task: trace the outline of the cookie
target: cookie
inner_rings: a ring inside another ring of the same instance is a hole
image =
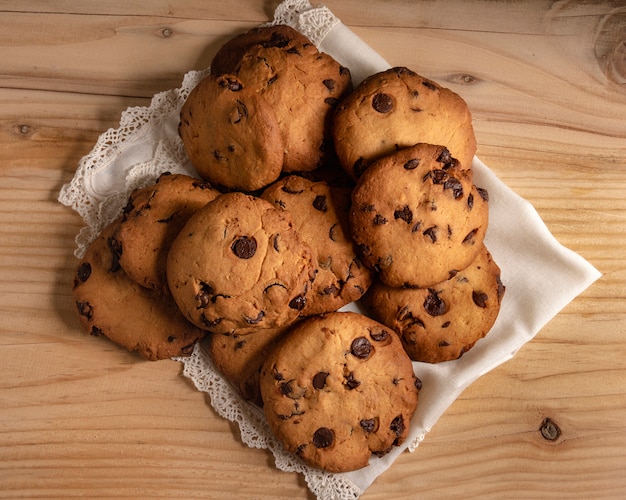
[[[272,431],[288,451],[294,453],[311,466],[334,472],[342,472],[359,469],[367,465],[371,455],[382,456],[404,440],[407,435],[411,418],[417,405],[419,381],[414,374],[411,362],[398,337],[392,330],[365,316],[352,312],[335,312],[307,319],[295,326],[271,353],[263,364],[260,376],[260,385],[266,419]]]
[[[447,279],[470,264],[480,249],[488,224],[488,192],[473,185],[469,171],[460,169],[445,147],[426,144],[418,144],[377,160],[361,176],[352,194],[352,205],[350,217],[352,236],[359,246],[361,258],[367,266],[378,271],[380,280],[390,286],[428,287]]]
[[[218,188],[246,191],[252,191],[262,188],[277,179],[282,169],[285,146],[273,107],[265,98],[254,89],[247,87],[233,75],[208,75],[191,91],[181,109],[178,131],[188,157],[200,176]]]
[[[232,74],[247,51],[257,46],[264,47],[276,47],[288,52],[296,52],[301,53],[309,51],[316,53],[317,49],[308,38],[288,25],[266,26],[256,27],[246,32],[233,37],[223,44],[213,58],[211,64],[211,72],[215,74]]]
[[[469,168],[476,150],[476,142],[472,125],[471,114],[465,101],[454,92],[403,67],[396,67],[368,77],[339,104],[334,117],[333,133],[335,148],[342,165],[353,178],[358,178],[371,162],[400,148],[411,146],[417,143],[426,143],[445,146],[464,168]]]
[[[372,282],[372,272],[360,262],[355,245],[351,238],[348,225],[351,191],[348,187],[333,187],[323,181],[315,182],[299,176],[292,175],[275,182],[263,192],[262,197],[272,203],[278,208],[288,211],[300,236],[312,249],[315,268],[315,276],[307,297],[307,302],[301,314],[306,316],[335,311],[347,304],[360,298]]]
[[[295,49],[289,50],[274,46],[254,46],[242,58],[234,72],[242,82],[249,87],[254,88],[271,104],[275,112],[285,147],[283,165],[283,172],[308,171],[315,170],[323,164],[330,155],[334,153],[332,146],[331,121],[335,109],[338,103],[351,89],[351,76],[349,70],[341,65],[328,54],[316,51]]]
[[[122,221],[114,237],[120,254],[119,263],[128,276],[143,286],[168,292],[166,273],[167,254],[171,243],[190,216],[207,203],[221,194],[207,182],[182,174],[163,174],[157,180],[155,184],[136,190],[131,194],[124,210]]]
[[[465,269],[457,273],[448,280],[429,288],[419,289],[406,289],[390,287],[378,282],[372,285],[363,299],[363,303],[374,318],[396,331],[400,336],[405,349],[412,360],[435,363],[458,359],[488,333],[497,318],[505,289],[500,276],[500,270],[484,244],[475,260]]]
[[[261,366],[269,353],[287,333],[291,326],[279,328],[269,329],[260,329],[251,333],[247,330],[242,334],[235,332],[229,335],[219,334],[208,335],[202,345],[212,360],[216,368],[234,387],[244,399],[262,407],[262,402],[259,384],[259,377]]]
[[[90,334],[96,336],[103,336],[115,343],[150,360],[156,360],[190,354],[196,341],[204,337],[205,332],[185,320],[172,298],[167,294],[143,287],[128,277],[118,262],[118,250],[112,237],[121,222],[117,220],[105,228],[101,235],[90,244],[79,264],[73,282],[72,290],[81,323]]]
[[[167,275],[170,292],[187,318],[198,326],[215,333],[230,333],[242,329],[278,328],[293,322],[304,308],[313,268],[311,250],[299,237],[288,214],[263,199],[242,193],[234,192],[221,195],[192,215],[170,247],[167,264]]]

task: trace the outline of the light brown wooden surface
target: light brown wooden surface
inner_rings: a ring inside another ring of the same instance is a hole
[[[172,361],[146,362],[80,330],[69,286],[75,267],[74,238],[82,223],[77,215],[56,201],[60,187],[71,179],[79,161],[108,127],[116,127],[121,112],[129,106],[147,105],[153,93],[178,86],[185,71],[207,66],[216,50],[228,37],[271,18],[277,1],[231,0],[112,0],[105,2],[90,0],[3,0],[0,11],[0,498],[312,498],[301,476],[276,471],[269,453],[242,445],[237,428],[216,415],[202,394],[182,377],[180,365]],[[327,0],[325,5],[392,64],[408,66],[462,94],[473,112],[480,157],[514,190],[532,202],[557,239],[595,264],[604,276],[570,304],[510,361],[472,384],[447,411],[414,454],[405,454],[362,495],[367,500],[394,498],[619,498],[626,490],[626,7],[625,1],[391,1]],[[555,443],[543,439],[538,429],[546,417],[561,427],[562,435]]]

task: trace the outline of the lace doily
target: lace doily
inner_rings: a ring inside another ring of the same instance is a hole
[[[499,316],[490,333],[459,360],[437,365],[413,362],[416,373],[423,383],[417,410],[411,422],[410,433],[406,442],[381,458],[373,458],[369,466],[360,470],[342,474],[331,474],[308,467],[296,457],[286,452],[274,438],[259,408],[241,399],[236,391],[217,371],[198,344],[190,357],[173,358],[183,364],[183,374],[191,379],[199,390],[208,394],[212,405],[221,416],[238,424],[243,442],[251,447],[268,449],[274,454],[277,469],[302,473],[310,490],[320,499],[355,500],[404,450],[414,451],[426,434],[463,390],[478,378],[509,359],[567,304],[601,275],[588,262],[556,241],[531,205],[510,190],[476,157],[473,164],[475,182],[488,189],[490,196],[490,226],[485,241],[496,262],[500,264],[507,291]],[[189,93],[203,77],[209,74],[208,70],[187,72],[180,87],[154,95],[149,107],[132,107],[122,113],[118,128],[108,130],[100,136],[91,152],[80,161],[75,176],[60,192],[59,201],[79,213],[86,224],[76,237],[76,256],[80,258],[102,229],[120,215],[132,190],[154,182],[165,171],[197,175],[188,160],[177,132],[180,110]],[[351,70],[355,85],[366,75],[389,68],[387,62],[339,21],[326,7],[313,7],[307,0],[286,0],[277,7],[274,18],[269,24],[288,24],[301,32]],[[356,304],[346,306],[359,310]]]

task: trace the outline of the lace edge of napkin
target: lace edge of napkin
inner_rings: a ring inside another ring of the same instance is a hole
[[[318,48],[326,36],[340,21],[328,8],[322,5],[314,7],[308,0],[285,0],[276,8],[273,21],[266,24],[268,26],[283,24],[289,25],[310,39]]]

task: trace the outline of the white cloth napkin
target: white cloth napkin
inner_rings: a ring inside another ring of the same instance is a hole
[[[459,394],[475,380],[510,358],[568,303],[600,277],[600,273],[580,256],[558,243],[531,205],[508,188],[477,158],[473,158],[474,182],[489,191],[490,220],[485,243],[501,269],[506,291],[499,316],[491,331],[459,360],[434,365],[414,362],[414,370],[423,383],[418,406],[411,423],[409,439],[383,458],[373,458],[367,468],[344,474],[331,474],[309,468],[283,450],[271,435],[261,411],[256,407],[244,402],[215,369],[198,345],[190,358],[177,358],[184,366],[184,374],[192,379],[198,389],[208,393],[218,413],[239,425],[242,439],[248,446],[271,449],[279,469],[302,473],[311,491],[320,498],[355,499],[405,450],[413,451]],[[76,255],[80,256],[99,231],[120,213],[131,190],[154,181],[162,171],[194,174],[176,132],[180,108],[189,92],[207,72],[189,71],[180,88],[157,94],[149,107],[130,108],[122,114],[119,127],[104,132],[88,155],[82,159],[72,181],[62,188],[58,201],[77,210],[87,225],[77,237]],[[288,24],[305,34],[322,50],[330,54],[351,70],[355,86],[368,75],[390,68],[389,64],[342,23],[325,7],[314,7],[306,0],[286,0],[277,7],[272,24]],[[345,308],[360,311],[359,304],[351,304]]]

